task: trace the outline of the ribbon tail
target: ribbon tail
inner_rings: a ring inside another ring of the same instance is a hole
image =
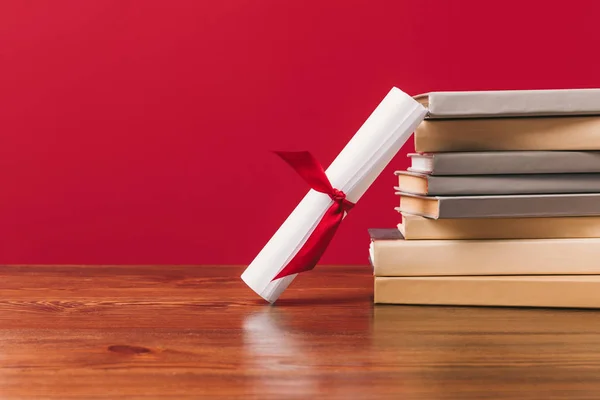
[[[333,193],[333,188],[323,168],[316,158],[308,151],[289,152],[275,151],[275,153],[293,168],[309,185],[313,189],[319,192],[329,194]]]
[[[327,211],[317,226],[304,245],[294,257],[273,279],[274,280],[282,278],[286,276],[312,270],[316,265],[332,240],[342,220],[344,214],[343,210],[339,208],[338,204],[334,203]]]

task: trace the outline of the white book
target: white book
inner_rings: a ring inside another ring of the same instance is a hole
[[[423,106],[398,88],[393,87],[339,154],[325,172],[333,187],[344,192],[348,200],[353,203],[357,202],[377,177],[407,141],[416,128],[424,119],[427,111]],[[314,230],[327,210],[333,203],[329,196],[311,189],[301,201],[247,268],[241,276],[242,280],[259,295],[270,303],[274,303],[297,275],[290,275],[276,280],[272,280],[293,258],[303,246]],[[297,184],[303,184],[299,178]],[[291,181],[297,177],[291,176]]]
[[[521,116],[600,115],[600,89],[590,88],[588,89],[564,89],[530,90],[462,91],[439,91],[420,94],[413,97],[428,109],[427,119],[448,118],[514,117]]]

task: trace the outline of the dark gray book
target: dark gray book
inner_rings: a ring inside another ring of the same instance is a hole
[[[411,160],[411,165],[408,169],[409,171],[437,175],[485,175],[530,174],[577,173],[600,173],[600,151],[491,151],[489,152],[458,152],[436,153],[411,153],[407,155]]]
[[[509,195],[501,196],[423,196],[400,192],[395,193],[400,196],[398,211],[404,213],[422,216],[435,219],[464,218],[508,218],[578,216],[600,216],[600,193],[586,194]]]
[[[600,173],[578,174],[532,174],[510,175],[477,175],[437,176],[407,171],[396,171],[399,181],[395,189],[401,192],[423,195],[434,196],[483,195],[539,194],[588,193],[600,193]]]

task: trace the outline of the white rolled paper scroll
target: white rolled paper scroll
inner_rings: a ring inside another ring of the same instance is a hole
[[[326,174],[333,187],[344,192],[349,201],[356,203],[406,142],[427,114],[427,109],[411,97],[394,86],[326,170]],[[273,281],[273,279],[292,259],[305,243],[333,201],[328,195],[310,190],[242,274],[241,278],[251,289],[268,302],[274,303],[298,274],[289,275]]]

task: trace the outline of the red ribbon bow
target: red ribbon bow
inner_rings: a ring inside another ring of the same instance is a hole
[[[343,218],[344,214],[355,205],[346,199],[346,194],[337,189],[333,188],[323,168],[310,152],[303,151],[301,152],[275,152],[295,170],[310,186],[314,190],[328,195],[334,202],[328,209],[304,245],[294,257],[272,280],[313,269],[327,248]]]

